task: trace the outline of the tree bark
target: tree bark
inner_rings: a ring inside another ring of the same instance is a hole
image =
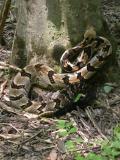
[[[110,38],[108,27],[106,30],[106,25],[103,20],[100,8],[100,1],[98,0],[54,0],[17,0],[18,14],[18,20],[17,24],[15,37],[12,52],[11,59],[11,63],[21,68],[28,64],[33,57],[37,57],[37,61],[43,60],[45,56],[46,62],[52,61],[52,57],[59,62],[60,57],[65,49],[78,43],[83,38],[83,34],[87,26],[91,25],[95,27],[98,34],[103,35]]]
[[[0,41],[1,45],[3,42],[1,41],[4,41],[3,36],[3,32],[6,20],[10,9],[11,1],[12,0],[5,0],[3,3],[2,9],[0,15]]]

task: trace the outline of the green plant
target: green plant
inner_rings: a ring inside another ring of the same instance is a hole
[[[111,92],[114,88],[114,85],[111,83],[105,83],[103,87],[104,92],[107,94]]]
[[[59,128],[58,132],[59,136],[66,136],[77,132],[77,128],[73,126],[74,125],[70,122],[68,122],[64,120],[57,120],[56,126],[58,130]]]
[[[75,160],[120,160],[116,158],[120,158],[120,125],[118,125],[114,128],[113,133],[113,137],[108,141],[100,141],[94,142],[94,146],[95,144],[98,145],[98,143],[101,147],[101,151],[100,149],[99,154],[92,151],[92,146],[88,144],[88,146],[89,152],[87,156],[84,156],[77,152],[79,151],[77,147],[77,145],[80,145],[85,142],[80,138],[82,137],[76,137],[75,139],[69,140],[71,139],[67,140],[66,139],[65,146],[67,150],[67,151],[73,153],[74,157]],[[73,124],[72,123],[65,120],[58,120],[56,124],[58,131],[59,136],[62,137],[77,133],[77,128],[73,126]]]
[[[74,98],[74,102],[78,102],[82,97],[85,97],[85,95],[81,93],[78,93],[76,97]]]
[[[107,157],[109,158],[107,159],[115,160],[117,156],[118,157],[119,156],[120,158],[120,126],[118,126],[120,125],[116,126],[113,132],[114,132],[113,138],[107,143],[102,146],[102,155],[103,155]]]
[[[66,141],[65,146],[68,151],[75,151],[76,149],[75,143],[71,140],[67,140],[69,141]]]

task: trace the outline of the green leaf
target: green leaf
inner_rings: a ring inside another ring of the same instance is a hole
[[[75,127],[71,128],[68,132],[69,134],[74,133],[78,132],[77,131],[77,129],[78,128]]]
[[[105,158],[105,157],[98,155],[94,153],[89,153],[86,158],[86,160],[108,160],[106,159]]]
[[[119,156],[120,155],[120,151],[115,150],[117,149],[112,149],[111,155],[114,157]]]
[[[71,122],[67,122],[65,125],[67,129],[71,129],[69,128],[73,127],[73,123]]]
[[[113,148],[120,149],[120,142],[119,141],[115,141],[111,143],[111,148]]]
[[[83,139],[81,137],[77,137],[74,141],[78,144],[79,144],[83,142]]]
[[[58,127],[56,128],[63,129],[64,129],[66,124],[66,121],[64,120],[58,120],[56,126]]]
[[[111,147],[106,145],[106,146],[103,147],[103,155],[107,155],[106,156],[111,154],[112,150]]]
[[[68,140],[65,144],[66,147],[68,151],[74,151],[76,148],[74,142],[72,140]]]
[[[104,86],[104,88],[103,88],[105,93],[110,93],[112,91],[113,87],[111,86],[106,86],[108,85]]]
[[[85,97],[85,95],[81,93],[80,93],[75,97],[74,102],[78,102],[79,101],[81,97]]]
[[[58,136],[64,137],[68,135],[68,133],[66,129],[60,129],[58,133],[60,135]]]
[[[77,156],[76,154],[75,160],[86,160],[86,158],[85,158],[79,154]]]
[[[119,125],[115,127],[114,132],[114,137],[119,140],[120,140],[120,126]]]

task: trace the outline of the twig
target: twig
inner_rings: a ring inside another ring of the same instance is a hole
[[[37,133],[26,140],[22,142],[21,142],[20,146],[28,142],[33,139],[41,133],[44,131],[41,130],[38,132]]]
[[[115,110],[111,109],[113,108],[111,107],[109,102],[107,98],[106,101],[106,105],[108,110],[112,112],[112,114],[113,114],[118,117],[119,117],[119,113]],[[119,98],[118,100],[120,100]]]
[[[6,69],[10,68],[17,71],[21,71],[21,69],[15,66],[5,63],[0,61],[0,64],[3,68],[0,69]]]
[[[21,137],[21,134],[7,134],[3,133],[5,134],[0,134],[0,137],[6,139],[7,140],[16,139]],[[25,132],[24,136],[28,136],[27,132],[26,134]]]
[[[95,121],[89,108],[88,106],[85,110],[87,115],[93,124],[95,128],[96,128],[98,132],[101,136],[103,138],[107,140],[109,140],[107,138],[102,132],[98,126]]]
[[[88,132],[89,132],[90,128],[90,126],[88,124],[87,125],[85,121],[81,116],[80,119],[81,122]]]
[[[0,123],[0,125],[4,125],[5,126],[6,125],[11,127],[15,130],[20,134],[20,132],[16,127],[11,124],[7,123]]]
[[[110,103],[107,98],[105,98],[105,102],[107,103],[103,104],[100,104],[96,106],[95,105],[95,110],[96,108],[101,109],[107,109],[107,110],[112,112],[113,113],[118,117],[119,117],[119,112],[115,111],[117,110],[113,110],[114,108],[115,107],[111,105],[115,104],[115,102],[116,101],[116,104],[119,103],[120,98],[118,97],[117,97],[113,103],[112,104],[110,100]],[[93,107],[94,109],[94,106]],[[112,106],[112,107],[111,108],[111,106]]]
[[[88,139],[85,135],[81,130],[79,130],[78,126],[74,119],[72,117],[70,113],[67,113],[67,115],[72,123],[73,123],[73,126],[77,128],[77,134],[81,136],[82,139],[86,142],[88,142]]]
[[[110,106],[116,104],[120,103],[120,97],[118,97],[114,98],[114,99],[109,101],[109,104]]]
[[[91,151],[96,153],[96,151],[99,152],[97,151],[101,151],[101,146],[97,146],[95,147],[91,147],[87,148],[89,147],[83,148],[79,148],[72,151],[73,152],[82,151],[83,153],[83,150],[85,154],[86,153],[91,152]]]
[[[85,128],[87,128],[85,129],[89,132],[90,128],[89,124],[88,126],[87,124],[83,118],[82,117],[81,115],[80,117],[81,113],[80,109],[77,105],[77,115]]]

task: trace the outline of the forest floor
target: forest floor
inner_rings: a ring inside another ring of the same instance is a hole
[[[37,119],[32,115],[26,113],[22,114],[15,111],[3,103],[7,99],[9,80],[9,72],[8,68],[4,66],[1,62],[8,63],[9,61],[11,50],[11,46],[13,39],[16,23],[15,19],[14,12],[11,10],[4,29],[4,42],[2,46],[0,46],[0,107],[0,159],[5,160],[29,160],[86,160],[84,159],[92,160],[96,159],[103,160],[95,155],[102,155],[102,148],[104,151],[106,146],[107,150],[104,153],[112,152],[108,146],[110,145],[109,141],[114,134],[120,138],[120,128],[118,127],[120,123],[120,82],[119,80],[120,76],[115,75],[119,75],[120,65],[120,0],[104,0],[102,3],[102,11],[111,32],[111,35],[114,36],[117,45],[115,65],[116,63],[116,67],[112,68],[111,66],[109,71],[114,72],[115,78],[110,79],[103,84],[97,87],[97,97],[93,104],[86,107],[84,110],[77,107],[77,109],[59,118]],[[120,144],[115,143],[116,147],[118,144],[119,152],[115,150],[114,155],[116,152],[116,160],[120,160]],[[105,160],[115,158],[111,153],[107,155]],[[87,156],[89,153],[93,153],[88,158]]]

